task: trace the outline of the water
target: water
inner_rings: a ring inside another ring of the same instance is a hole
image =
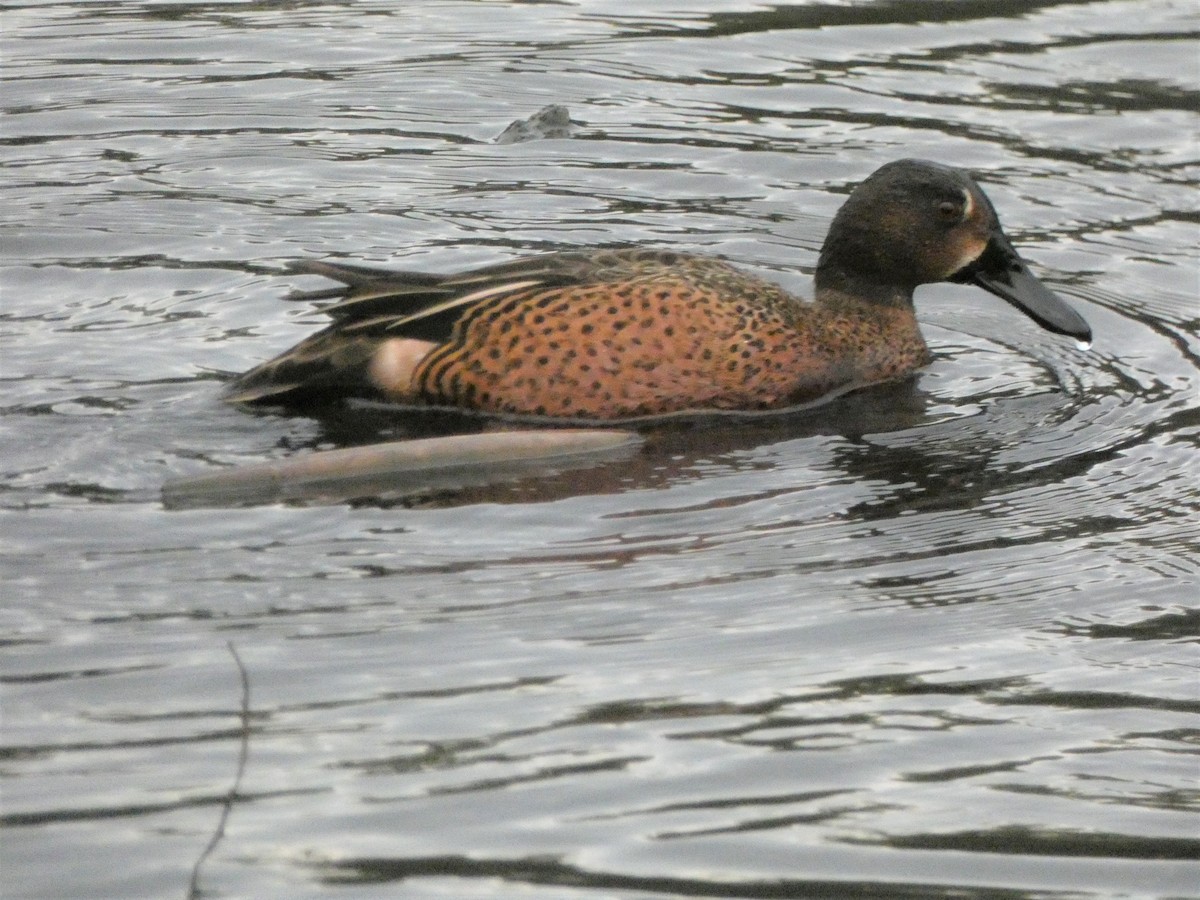
[[[223,839],[199,872],[205,896],[470,898],[855,897],[1175,897],[1200,895],[1197,633],[1200,320],[1197,297],[1195,16],[1186,3],[671,4],[464,2],[414,3],[47,3],[5,7],[3,356],[3,785],[0,842],[5,897],[181,897],[233,784],[243,726],[235,646],[250,680],[248,759]],[[219,403],[221,382],[311,332],[320,317],[279,300],[292,282],[273,273],[285,260],[329,256],[440,271],[511,258],[519,252],[620,240],[720,254],[804,292],[829,218],[851,186],[885,160],[929,157],[976,171],[1025,257],[1094,327],[1091,350],[1042,331],[992,296],[958,285],[922,289],[917,305],[937,359],[919,378],[782,420],[654,430],[633,460],[391,501],[170,512],[157,497],[165,478],[419,432],[426,424],[361,414],[334,421],[245,413]],[[567,105],[578,128],[572,138],[497,145],[506,126],[553,102]]]

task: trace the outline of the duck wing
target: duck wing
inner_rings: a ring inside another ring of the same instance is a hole
[[[447,341],[456,322],[476,306],[502,303],[515,297],[573,285],[608,283],[663,274],[678,278],[682,269],[701,275],[734,270],[721,260],[664,251],[637,249],[568,251],[544,254],[452,274],[409,272],[321,261],[302,261],[291,264],[288,272],[322,276],[342,283],[343,287],[294,293],[287,299],[302,301],[331,301],[320,310],[334,321],[332,326],[348,335],[370,335],[408,337],[440,343]]]

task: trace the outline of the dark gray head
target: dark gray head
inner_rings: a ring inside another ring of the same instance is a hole
[[[1074,310],[1036,279],[1004,235],[991,202],[967,172],[927,161],[906,159],[883,165],[856,188],[834,218],[820,256],[816,277],[817,292],[834,291],[863,300],[888,304],[911,303],[913,290],[920,284],[947,281],[975,284],[1006,300],[1048,330],[1090,342],[1091,328]]]

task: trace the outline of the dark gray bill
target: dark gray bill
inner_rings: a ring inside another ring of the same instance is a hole
[[[1000,297],[1019,309],[1047,330],[1073,337],[1082,342],[1090,343],[1092,339],[1091,328],[1080,315],[1030,273],[1028,267],[1003,234],[994,234],[986,249],[980,257],[953,277],[952,281],[975,284]]]

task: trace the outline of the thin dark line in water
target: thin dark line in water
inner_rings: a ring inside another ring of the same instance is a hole
[[[192,869],[186,900],[197,900],[201,895],[199,884],[201,868],[223,838],[226,825],[237,797],[248,759],[250,727],[250,686],[247,672],[232,642],[227,640],[227,647],[238,669],[241,687],[241,700],[240,715],[241,725],[238,760],[234,780],[224,801],[217,825],[208,843],[198,857]]]

